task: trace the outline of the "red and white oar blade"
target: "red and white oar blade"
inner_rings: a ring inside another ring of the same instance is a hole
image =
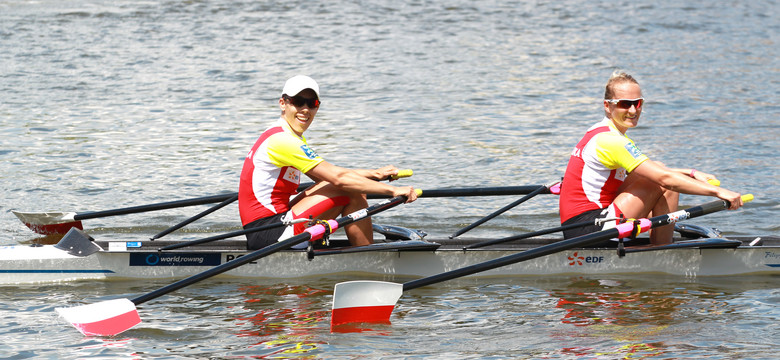
[[[83,230],[82,222],[74,219],[76,213],[50,212],[22,212],[12,211],[28,228],[37,233],[45,235],[54,234],[65,234],[73,227]]]
[[[335,284],[333,299],[333,306],[331,318],[331,326],[353,323],[390,323],[389,319],[395,305],[402,294],[404,285],[390,282],[370,281],[351,281]]]
[[[92,304],[67,308],[56,308],[55,310],[66,320],[79,330],[83,334],[89,336],[112,336],[123,332],[133,327],[141,322],[141,320],[134,303],[128,299],[116,299]]]

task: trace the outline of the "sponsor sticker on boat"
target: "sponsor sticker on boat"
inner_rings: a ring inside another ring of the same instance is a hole
[[[111,251],[126,251],[128,247],[129,248],[140,248],[142,247],[142,243],[138,241],[134,241],[132,242],[109,242],[109,246],[108,250]]]
[[[172,253],[170,254],[153,252],[155,253],[130,253],[129,266],[213,266],[220,265],[221,254],[217,253]]]
[[[126,251],[127,247],[126,242],[109,242],[108,250],[111,251]]]

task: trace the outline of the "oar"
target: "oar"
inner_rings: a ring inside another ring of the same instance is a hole
[[[210,269],[133,299],[115,299],[87,305],[65,308],[56,308],[57,312],[64,318],[85,335],[112,336],[127,330],[142,322],[135,306],[158,297],[264,257],[303,242],[316,240],[343,226],[368,217],[403,203],[408,199],[404,196],[397,196],[335,220],[324,221],[306,229],[303,233],[255,251]]]
[[[569,224],[547,229],[532,232],[523,234],[515,235],[503,238],[484,241],[466,246],[463,248],[464,250],[484,247],[487,246],[511,241],[524,239],[566,230],[594,224],[598,225],[602,225],[604,224],[599,224],[600,220],[606,220],[604,219],[595,219],[597,220]]]
[[[448,188],[424,190],[419,198],[459,197],[494,196],[519,195],[529,194],[544,185],[523,185],[520,186],[486,187],[452,188]],[[369,194],[367,198],[372,199],[386,198],[389,196],[383,195],[375,195]],[[548,188],[540,193],[547,194],[553,193]]]
[[[193,222],[237,200],[239,195],[237,193],[233,198],[225,200],[221,203],[206,210],[171,227],[151,237],[150,240],[154,241]],[[410,168],[405,170],[399,170],[398,174],[389,177],[382,180],[396,180],[400,178],[412,176],[413,172]],[[300,193],[316,183],[311,182],[299,185],[297,191]],[[270,227],[254,228],[258,231],[288,224],[282,223],[277,223]],[[243,234],[234,235],[223,237],[216,237],[210,241],[222,239],[229,237],[241,235]],[[184,245],[185,246],[208,242],[208,240],[192,244]]]
[[[83,229],[82,220],[122,215],[200,205],[223,202],[228,201],[238,196],[237,192],[195,198],[115,209],[90,212],[24,212],[12,211],[28,228],[37,233],[46,235],[53,234],[65,234],[72,227]],[[399,170],[398,174],[391,177],[393,179],[412,176],[412,169]],[[303,183],[298,187],[298,191],[302,191],[315,183]],[[220,204],[213,208],[205,211],[201,217],[225,205]],[[198,216],[191,221],[198,220]]]
[[[215,241],[247,234],[265,230],[297,223],[311,221],[308,219],[303,218],[299,219],[295,219],[288,222],[280,222],[268,224],[261,226],[248,229],[234,231],[224,234],[217,235],[205,238],[188,241],[180,243],[173,244],[160,248],[159,251],[164,251],[177,249],[185,247],[197,245]]]
[[[558,232],[590,225],[595,225],[599,226],[603,225],[604,221],[611,220],[614,219],[595,219],[597,220],[569,224],[556,227],[523,234],[515,235],[503,238],[484,241],[467,246],[463,248],[465,250],[479,248],[511,241],[524,239],[547,234]],[[714,186],[719,186],[720,182],[713,179],[707,181]]]
[[[73,227],[83,229],[81,221],[84,220],[105,217],[176,208],[207,204],[225,201],[237,195],[237,193],[230,193],[182,200],[158,203],[117,209],[91,212],[22,212],[12,211],[26,226],[35,232],[41,234],[63,234]]]
[[[473,196],[508,195],[525,194],[533,191],[538,190],[538,186],[514,186],[500,187],[478,188],[464,188],[423,190],[419,198],[444,197]],[[184,247],[202,244],[222,239],[244,235],[250,233],[288,225],[292,223],[279,222],[265,225],[261,227],[235,231],[225,234],[185,242],[166,246],[159,249],[161,251],[178,249]],[[385,198],[388,196],[368,194],[367,198],[372,199]],[[299,220],[295,222],[308,221],[306,220]]]
[[[210,208],[171,227],[151,237],[150,240],[154,241],[193,222],[221,208],[238,200],[238,193],[234,197],[227,199],[215,206],[210,207]]]
[[[671,224],[684,220],[726,209],[730,206],[729,202],[722,200],[712,202],[648,219],[640,219],[635,222],[628,222],[617,225],[617,227],[535,248],[519,253],[491,260],[402,284],[376,281],[351,281],[337,284],[334,289],[331,325],[335,326],[347,323],[370,322],[389,323],[389,318],[396,303],[404,291],[477,273],[571,249],[589,246],[613,238],[625,238],[657,227]],[[749,194],[742,197],[743,202],[751,201],[754,197]]]
[[[554,185],[560,183],[558,182],[552,184],[539,186],[538,188],[525,196],[508,205],[507,205],[500,209],[459,230],[449,236],[450,239],[454,238],[478,226],[503,213],[528,200],[532,198],[537,195],[543,191],[548,190]]]
[[[532,185],[530,186],[514,186],[500,187],[478,188],[463,188],[443,189],[421,190],[420,198],[471,196],[513,195],[522,194],[526,194],[538,190],[539,186]],[[251,229],[239,230],[225,234],[185,242],[166,246],[159,249],[161,251],[178,249],[184,247],[202,244],[214,241],[278,227],[288,225],[290,223],[278,222]],[[387,196],[370,194],[366,197],[370,199],[386,198]],[[301,220],[297,222],[308,221],[306,220]]]

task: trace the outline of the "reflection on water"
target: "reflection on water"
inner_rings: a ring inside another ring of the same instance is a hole
[[[579,279],[571,283],[566,289],[551,291],[550,295],[559,299],[555,307],[565,310],[565,314],[562,319],[563,323],[579,326],[608,325],[619,325],[623,326],[642,325],[667,326],[674,320],[674,314],[685,300],[676,297],[674,291],[623,291],[610,288],[621,288],[621,282],[589,279]]]
[[[235,323],[241,330],[235,334],[240,337],[255,337],[259,340],[252,346],[265,349],[264,355],[298,355],[317,350],[319,344],[325,343],[315,335],[325,322],[329,320],[329,311],[321,310],[319,298],[329,292],[303,285],[294,285],[278,284],[271,286],[243,286],[238,289],[244,298],[244,309],[250,315],[235,317]]]

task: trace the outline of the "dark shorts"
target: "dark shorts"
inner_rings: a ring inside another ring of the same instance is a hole
[[[564,239],[569,239],[604,230],[604,225],[595,225],[595,219],[602,219],[608,217],[614,217],[614,215],[610,213],[610,208],[614,205],[609,205],[611,206],[603,209],[596,209],[584,212],[569,219],[562,223],[563,226],[583,222],[590,222],[590,224],[566,230],[563,231]],[[589,246],[590,247],[612,247],[616,246],[617,242],[609,240]]]
[[[256,250],[276,243],[285,231],[285,226],[279,226],[273,228],[246,234],[247,240],[247,250]],[[244,229],[251,229],[269,224],[281,222],[283,217],[286,214],[283,213],[259,219],[244,226]]]

